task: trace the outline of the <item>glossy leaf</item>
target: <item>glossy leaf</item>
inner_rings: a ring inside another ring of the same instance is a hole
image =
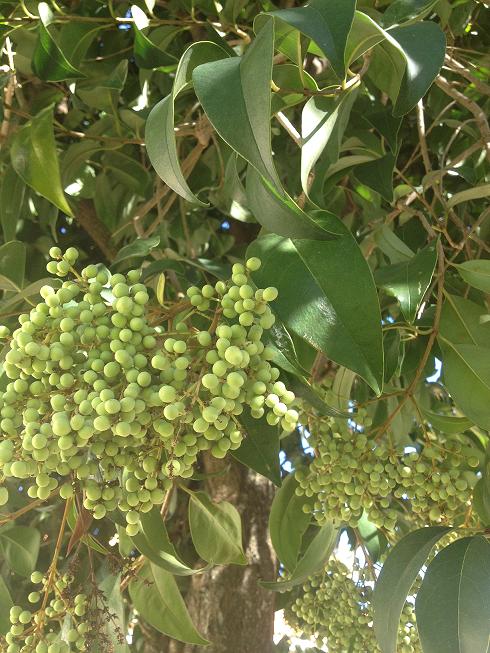
[[[17,240],[13,240],[0,246],[0,289],[19,291],[23,288],[26,262],[26,244]]]
[[[303,191],[308,194],[309,190],[309,180],[310,174],[319,158],[331,165],[337,161],[340,149],[341,141],[349,119],[351,109],[357,96],[357,91],[354,89],[335,98],[316,96],[310,98],[305,104],[302,112],[301,169],[301,180]]]
[[[460,192],[453,195],[448,199],[447,204],[447,208],[449,209],[463,202],[474,200],[486,197],[490,195],[490,184],[484,184]]]
[[[342,79],[345,75],[345,52],[347,40],[354,16],[355,6],[355,0],[332,0],[328,2],[321,0],[311,0],[306,6],[272,12],[273,16],[293,27],[313,40],[323,52],[338,77]]]
[[[269,519],[269,531],[272,543],[280,561],[289,571],[293,571],[296,566],[302,542],[303,535],[311,521],[311,515],[304,512],[305,497],[297,496],[295,492],[298,485],[293,472],[286,478],[281,487],[277,490],[271,507]]]
[[[31,120],[18,131],[14,138],[11,149],[11,158],[13,167],[19,176],[33,189],[48,200],[66,214],[73,215],[61,187],[60,173],[53,128],[53,107],[47,107],[34,116]]]
[[[38,530],[34,528],[26,526],[15,526],[0,532],[0,548],[9,569],[22,576],[28,578],[35,568],[39,552],[41,536]]]
[[[192,622],[175,580],[171,574],[157,566],[150,563],[146,563],[136,580],[131,581],[129,585],[129,591],[133,604],[145,621],[159,631],[180,641],[192,644],[203,645],[209,643],[198,632]]]
[[[400,303],[400,308],[407,322],[413,323],[417,315],[417,312],[431,282],[437,260],[437,253],[435,245],[429,245],[407,261],[378,269],[375,274],[376,283],[390,294],[396,297]]]
[[[264,265],[253,275],[257,286],[268,285],[272,279],[280,294],[272,307],[286,326],[336,362],[359,374],[376,392],[380,391],[383,381],[383,356],[380,312],[377,295],[371,273],[357,244],[351,234],[335,216],[321,212],[328,226],[332,224],[339,235],[330,240],[289,239],[271,235],[260,238],[249,247],[248,254],[260,257]],[[364,319],[359,320],[360,313]]]
[[[10,629],[11,624],[9,615],[13,602],[8,588],[2,576],[0,574],[0,635],[5,635]]]
[[[448,390],[457,406],[476,424],[482,428],[490,430],[490,414],[488,410],[490,403],[490,348],[471,344],[456,344],[440,336],[438,340],[443,353],[444,380]]]
[[[437,4],[438,0],[396,0],[391,4],[390,4],[382,15],[383,25],[387,27],[389,26],[419,19],[424,16]]]
[[[373,592],[374,629],[382,653],[396,653],[397,647],[397,636],[401,613],[410,589],[432,548],[442,536],[449,532],[449,528],[438,526],[420,529],[410,533],[397,543],[384,562]]]
[[[192,539],[197,552],[206,561],[216,564],[234,564],[243,565],[247,563],[243,550],[242,540],[241,519],[239,513],[233,505],[225,501],[217,503],[212,502],[208,495],[203,492],[192,492],[189,499],[189,522]]]
[[[53,15],[49,6],[45,1],[38,4],[38,11],[40,19],[38,26],[38,41],[32,59],[32,70],[36,76],[45,81],[60,81],[72,79],[79,79],[86,76],[78,70],[68,61],[56,42],[49,30],[49,26],[53,21]]]
[[[269,425],[265,419],[256,419],[251,416],[249,410],[245,410],[239,417],[240,423],[244,427],[246,435],[239,448],[232,452],[233,457],[243,464],[269,479],[278,487],[281,483],[281,477],[279,459],[279,432],[277,427]]]
[[[10,164],[3,175],[3,180],[0,192],[0,221],[3,233],[4,242],[15,240],[18,224],[23,206],[26,185]]]
[[[460,417],[449,415],[445,415],[439,414],[427,409],[421,408],[421,411],[426,419],[437,429],[445,433],[452,434],[457,434],[462,433],[473,425],[472,421],[465,417]]]
[[[275,591],[283,591],[288,590],[302,583],[310,576],[323,569],[331,554],[335,545],[337,538],[337,531],[331,523],[327,523],[319,528],[306,550],[299,560],[289,579],[285,581],[273,582],[261,582],[261,585],[268,589]]]
[[[490,484],[487,474],[484,477],[479,479],[473,490],[472,506],[480,518],[481,522],[484,526],[490,526]]]
[[[383,225],[374,232],[374,240],[381,251],[390,259],[391,263],[407,262],[414,256],[414,252],[386,225]]]
[[[149,20],[140,7],[132,4],[131,13],[134,20],[133,26],[134,30],[134,51],[135,61],[138,66],[142,68],[156,68],[162,66],[166,66],[175,65],[177,62],[176,58],[170,55],[163,49],[155,44],[143,31],[149,24]]]
[[[416,611],[417,627],[424,653],[472,653],[488,651],[490,632],[489,610],[490,602],[490,544],[481,536],[462,538],[451,544],[439,552],[428,568],[417,596],[415,607]]]
[[[242,157],[255,167],[262,176],[279,189],[281,185],[274,164],[271,147],[271,131],[270,127],[272,63],[274,51],[274,21],[269,18],[243,56],[223,59],[199,66],[194,69],[192,76],[197,96],[210,122],[226,143]]]
[[[378,193],[388,202],[392,202],[393,198],[393,175],[396,158],[391,152],[384,156],[358,165],[355,169],[355,176],[360,182]]]
[[[121,248],[113,262],[113,264],[120,263],[120,262],[133,257],[144,257],[148,255],[150,251],[159,245],[160,241],[160,236],[156,235],[148,238],[138,238],[131,243]]]
[[[393,103],[393,115],[402,116],[409,112],[425,94],[437,75],[443,63],[445,51],[445,40],[443,32],[436,23],[427,21],[400,27],[396,27],[383,32],[385,39],[376,49],[369,69],[368,74],[380,89],[389,95]],[[372,31],[381,30],[375,23]]]
[[[131,538],[137,548],[150,562],[175,575],[180,576],[194,575],[200,573],[208,568],[198,569],[192,569],[181,560],[169,538],[165,524],[158,509],[155,508],[147,513],[141,514],[141,524],[142,530],[136,535]]]
[[[440,335],[444,338],[454,343],[465,344],[476,344],[484,346],[488,345],[490,334],[490,323],[484,321],[484,317],[487,313],[486,308],[481,306],[470,300],[447,293],[445,296],[446,300],[443,305],[439,329]]]
[[[486,293],[490,293],[490,260],[471,260],[456,266],[462,278],[470,285]]]
[[[208,42],[200,42],[191,45],[184,53],[181,58],[175,75],[172,93],[155,105],[149,115],[146,123],[145,136],[147,151],[151,162],[158,175],[177,193],[191,203],[205,205],[194,194],[189,187],[180,166],[174,129],[175,112],[174,108],[175,100],[180,93],[191,87],[193,70],[198,66],[208,62],[214,62],[230,55],[223,49],[214,43]]]

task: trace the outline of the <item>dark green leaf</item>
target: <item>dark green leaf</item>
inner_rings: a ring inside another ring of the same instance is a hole
[[[239,419],[246,432],[246,436],[238,449],[233,451],[232,454],[238,461],[269,479],[278,487],[281,483],[281,479],[279,459],[279,433],[277,427],[269,425],[265,419],[256,419],[251,416],[249,411],[245,410],[240,416]]]
[[[26,244],[17,240],[13,240],[0,246],[0,278],[0,289],[19,291],[23,288],[24,280],[26,261]]]
[[[38,26],[39,35],[37,44],[33,55],[32,64],[32,69],[35,75],[45,81],[61,81],[71,79],[79,79],[86,76],[78,70],[68,61],[56,42],[49,30],[49,26],[53,21],[53,15],[46,1],[38,4],[38,11],[40,19]]]
[[[437,75],[443,63],[445,51],[445,37],[440,27],[435,22],[420,22],[412,25],[397,27],[383,32],[385,39],[376,49],[369,69],[368,74],[380,89],[389,95],[394,105],[393,112],[394,116],[401,116],[409,112],[425,94]]]
[[[40,547],[40,534],[38,530],[34,528],[26,526],[14,526],[7,530],[0,532],[0,546],[5,560],[9,569],[22,576],[27,578],[35,569]]]
[[[382,225],[381,227],[374,231],[374,240],[381,251],[390,259],[391,263],[408,262],[414,255],[413,251],[386,225]]]
[[[355,175],[360,182],[366,186],[379,193],[386,201],[393,202],[393,174],[396,158],[391,152],[382,157],[356,166],[355,171]]]
[[[189,522],[192,539],[197,552],[205,560],[214,564],[234,564],[243,565],[248,563],[243,551],[241,521],[240,515],[233,505],[225,501],[214,503],[205,492],[191,492],[189,502]]]
[[[420,19],[423,17],[437,4],[438,0],[395,0],[392,4],[388,6],[382,17],[383,25],[386,27],[396,24],[404,23],[416,19]]]
[[[465,417],[460,417],[449,415],[442,415],[422,407],[421,411],[430,424],[437,429],[445,433],[452,434],[457,434],[462,433],[473,425],[472,421]]]
[[[16,235],[18,224],[23,206],[24,197],[26,185],[11,165],[9,165],[3,175],[3,181],[0,192],[0,222],[2,227],[4,242],[14,240]]]
[[[269,520],[269,530],[272,543],[280,561],[289,571],[293,571],[296,566],[301,546],[303,535],[311,520],[311,515],[302,511],[305,503],[305,497],[297,496],[295,492],[298,485],[293,472],[284,480],[282,486],[276,492],[271,508]]]
[[[218,60],[229,56],[227,52],[215,43],[207,42],[193,43],[181,57],[175,76],[172,93],[155,105],[149,115],[146,123],[145,138],[149,158],[158,175],[177,193],[192,203],[204,205],[194,194],[189,187],[180,166],[174,129],[175,101],[178,95],[191,86],[192,74],[196,67],[208,62]]]
[[[131,538],[134,544],[139,551],[154,564],[175,575],[182,576],[192,575],[201,572],[206,569],[192,569],[181,560],[169,538],[168,533],[163,520],[158,509],[154,508],[150,512],[141,514],[141,522],[142,530],[135,536]]]
[[[387,541],[383,533],[374,524],[369,521],[365,512],[364,512],[358,524],[357,529],[373,563],[377,562],[387,546]]]
[[[449,532],[449,528],[438,526],[420,529],[410,533],[394,546],[383,565],[375,587],[373,596],[374,628],[378,642],[382,653],[396,653],[397,647],[397,636],[401,613],[410,589],[432,548],[442,536]]]
[[[208,118],[216,130],[230,147],[257,169],[262,176],[279,189],[281,185],[274,164],[271,148],[271,131],[270,127],[272,63],[274,48],[274,20],[268,19],[243,57],[228,58],[201,65],[195,68],[192,75],[197,96]]]
[[[131,12],[134,19],[133,27],[135,32],[134,39],[134,53],[136,64],[142,68],[156,68],[162,66],[166,66],[175,65],[177,62],[176,58],[166,52],[160,47],[153,43],[143,31],[149,24],[149,20],[141,9],[136,5],[131,6]]]
[[[476,344],[484,346],[488,345],[490,334],[490,323],[484,321],[484,317],[487,313],[486,309],[472,301],[446,293],[441,315],[439,330],[441,336],[454,343],[465,344]]]
[[[487,474],[484,477],[479,479],[473,490],[472,506],[478,515],[483,525],[490,526],[490,484]]]
[[[443,355],[443,361],[444,379],[448,390],[457,406],[476,424],[482,428],[490,430],[490,413],[488,409],[490,402],[490,348],[469,344],[456,344],[439,335],[438,339]]]
[[[303,191],[308,194],[310,173],[320,157],[329,164],[335,163],[338,159],[342,138],[348,122],[351,110],[357,96],[357,89],[334,98],[318,96],[311,97],[304,106],[302,113],[301,179]]]
[[[429,565],[416,600],[416,611],[417,627],[424,653],[473,653],[488,651],[490,631],[489,609],[490,603],[490,545],[481,535],[458,540],[442,550]]]
[[[34,116],[31,120],[18,131],[14,138],[11,149],[11,158],[13,167],[17,173],[27,184],[66,214],[72,215],[61,185],[60,172],[53,127],[53,107],[47,107]]]
[[[156,235],[148,238],[139,238],[128,245],[124,246],[118,253],[113,262],[114,265],[124,260],[134,257],[139,257],[139,258],[147,256],[151,250],[158,246],[160,242],[160,236]]]
[[[407,322],[411,323],[415,321],[419,307],[431,282],[437,260],[437,253],[435,244],[431,244],[406,261],[378,269],[375,273],[375,280],[378,286],[383,288],[390,294],[396,297],[400,303],[400,308]]]
[[[11,624],[9,615],[13,602],[8,588],[2,576],[0,574],[0,635],[5,635],[10,629]]]
[[[388,383],[395,373],[399,366],[400,356],[400,333],[398,329],[390,329],[384,333],[383,339],[384,355],[384,380],[385,384]]]
[[[328,59],[337,76],[342,79],[345,75],[345,53],[347,40],[354,16],[355,6],[355,0],[331,0],[327,3],[323,0],[311,0],[306,6],[297,8],[274,11],[272,15],[295,28],[313,40]]]
[[[480,290],[486,293],[490,293],[490,260],[472,260],[456,266],[461,276],[467,283]]]
[[[370,270],[355,240],[345,226],[333,216],[322,212],[340,233],[334,240],[314,240],[298,239],[292,240],[273,235],[263,237],[254,242],[249,249],[249,254],[261,258],[263,265],[254,275],[257,286],[268,285],[272,279],[279,292],[279,296],[272,307],[288,329],[292,330],[336,362],[359,374],[377,393],[381,390],[383,379],[383,357],[380,310],[376,291]]]
[[[331,554],[335,545],[337,538],[337,531],[330,522],[319,528],[306,550],[298,562],[293,572],[288,580],[276,582],[261,582],[261,585],[268,589],[275,591],[281,591],[288,590],[295,586],[304,582],[307,578],[323,569]]]
[[[145,621],[159,631],[177,640],[192,644],[204,645],[208,643],[197,631],[192,622],[175,580],[171,574],[157,566],[147,562],[136,580],[131,581],[129,585],[129,591],[133,604]]]

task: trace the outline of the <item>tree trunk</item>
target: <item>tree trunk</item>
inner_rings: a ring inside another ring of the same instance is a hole
[[[263,477],[235,462],[224,462],[207,456],[205,460],[206,473],[215,473],[230,465],[226,474],[209,478],[207,482],[207,490],[215,501],[229,500],[238,510],[242,518],[244,548],[248,561],[248,566],[231,565],[214,567],[207,573],[193,577],[191,586],[186,596],[186,602],[191,616],[200,633],[212,643],[205,650],[209,653],[273,653],[274,593],[263,589],[259,584],[260,579],[274,579],[276,571],[276,560],[267,529],[270,506],[274,493],[273,485]],[[203,653],[201,647],[171,642],[168,653]]]

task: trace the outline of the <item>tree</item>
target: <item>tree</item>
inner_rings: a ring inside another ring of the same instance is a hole
[[[4,107],[1,117],[0,266],[2,341],[0,376],[0,651],[35,653],[160,651],[194,653],[207,644],[212,653],[291,650],[287,637],[273,644],[274,610],[282,609],[292,630],[316,642],[317,650],[446,653],[487,651],[489,638],[490,572],[490,491],[489,212],[484,203],[489,193],[488,10],[478,0],[312,0],[308,3],[212,1],[54,2],[0,2]]]

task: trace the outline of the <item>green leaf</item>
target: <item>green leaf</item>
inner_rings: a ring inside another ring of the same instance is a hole
[[[130,582],[129,587],[129,593],[134,606],[144,620],[157,630],[177,640],[192,644],[203,645],[209,644],[198,632],[192,622],[175,580],[171,574],[157,566],[146,562],[137,579]]]
[[[441,526],[420,529],[410,533],[397,543],[384,562],[373,592],[374,630],[382,653],[396,653],[397,647],[397,636],[401,613],[410,589],[432,548],[442,536],[451,530]]]
[[[417,627],[424,653],[474,653],[488,651],[490,628],[488,609],[490,604],[490,544],[481,536],[462,538],[445,548],[434,558],[429,566],[416,599],[415,607],[416,611]]]
[[[189,187],[180,167],[174,128],[175,111],[174,106],[177,96],[192,86],[192,71],[198,66],[211,61],[215,61],[230,56],[225,50],[213,42],[203,42],[192,44],[183,54],[178,65],[171,94],[166,97],[154,106],[148,117],[145,132],[145,138],[148,155],[153,166],[157,173],[167,185],[189,202],[205,206],[194,194]]]
[[[388,94],[394,104],[393,111],[394,116],[402,116],[409,112],[425,94],[438,74],[443,63],[445,51],[445,38],[440,26],[433,22],[420,22],[412,25],[397,27],[384,31],[376,24],[372,26],[374,31],[381,30],[385,38],[383,42],[377,46],[368,71],[368,75],[380,89]]]
[[[376,563],[386,548],[387,541],[383,533],[372,523],[368,519],[365,511],[358,523],[357,529],[369,554],[372,562]]]
[[[334,216],[325,212],[318,212],[327,224],[338,230],[339,235],[332,240],[287,239],[274,235],[268,235],[258,239],[249,247],[248,254],[259,257],[263,262],[262,267],[253,276],[258,286],[267,285],[272,278],[280,294],[271,307],[288,328],[295,332],[334,361],[359,374],[376,392],[380,392],[383,381],[383,355],[380,311],[377,294],[370,270],[356,242],[346,227]]]
[[[149,20],[142,10],[136,5],[132,5],[131,9],[131,13],[134,20],[133,26],[134,30],[134,53],[136,65],[142,68],[156,68],[162,66],[169,66],[177,64],[177,60],[174,56],[170,55],[150,40],[143,30],[149,26]]]
[[[386,225],[382,225],[380,228],[374,231],[374,239],[377,245],[386,256],[390,259],[391,263],[408,262],[414,255],[413,251]]]
[[[388,6],[382,17],[383,25],[387,27],[396,24],[404,23],[416,19],[420,19],[424,16],[437,4],[438,0],[396,0]]]
[[[487,293],[490,293],[490,260],[472,260],[455,266],[463,279],[472,286]]]
[[[435,244],[431,244],[406,261],[378,269],[375,273],[375,280],[378,286],[383,288],[390,294],[396,297],[400,303],[400,308],[407,322],[413,323],[416,318],[418,310],[432,279],[437,259],[437,253]]]
[[[0,546],[5,560],[9,569],[24,577],[29,577],[32,572],[35,569],[40,547],[40,534],[38,530],[34,528],[26,526],[15,526],[4,531],[0,532]]]
[[[490,526],[490,483],[486,473],[484,477],[479,479],[473,490],[472,506],[478,515],[483,525]]]
[[[10,290],[20,291],[23,288],[26,262],[26,244],[17,240],[13,240],[0,246],[0,275],[6,279],[6,284],[0,280],[0,288]]]
[[[456,344],[439,335],[438,339],[443,355],[443,367],[445,384],[454,401],[461,409],[465,415],[481,428],[490,430],[490,413],[488,409],[490,402],[490,348],[471,344]]]
[[[327,523],[319,528],[309,545],[297,564],[289,579],[285,581],[273,582],[262,581],[261,585],[267,589],[274,591],[284,591],[304,582],[310,576],[323,569],[331,554],[335,545],[337,538],[337,531],[331,523]]]
[[[115,120],[118,120],[117,106],[121,92],[126,82],[128,71],[128,60],[124,59],[119,62],[115,68],[109,71],[107,66],[101,67],[100,72],[90,77],[90,79],[77,83],[76,90],[76,95],[86,104],[90,107],[105,111],[113,115]]]
[[[61,184],[60,173],[53,127],[53,110],[51,106],[44,109],[34,116],[31,121],[22,127],[14,137],[11,149],[11,160],[14,169],[24,182],[66,214],[73,216],[64,194]]]
[[[354,90],[333,98],[329,97],[313,96],[305,104],[302,113],[301,132],[302,136],[301,143],[301,180],[303,191],[308,194],[309,190],[309,176],[320,156],[326,165],[335,163],[338,159],[342,138],[347,125],[352,107],[358,94],[356,88]]]
[[[303,507],[306,498],[297,496],[295,492],[298,485],[294,473],[288,476],[276,493],[272,503],[269,519],[269,532],[273,546],[281,563],[291,572],[295,569],[301,547],[303,535],[311,521],[311,515],[304,512]]]
[[[345,55],[345,59],[348,66],[361,56],[386,38],[384,32],[373,19],[360,11],[355,11],[352,27],[347,40]]]
[[[139,257],[139,258],[147,256],[151,250],[158,246],[160,242],[160,236],[156,235],[147,238],[138,238],[131,243],[123,247],[118,253],[113,262],[114,265],[124,260],[134,257]]]
[[[336,74],[341,79],[345,78],[345,53],[347,40],[354,17],[355,5],[355,0],[331,0],[327,3],[323,0],[311,0],[306,6],[291,9],[287,9],[271,12],[271,15],[293,27],[313,40],[323,52]]]
[[[384,332],[383,337],[384,359],[384,383],[387,384],[399,368],[400,358],[400,349],[401,339],[399,329],[391,329]]]
[[[141,513],[141,522],[142,530],[135,536],[131,537],[131,539],[138,550],[154,564],[174,575],[183,576],[198,574],[209,568],[207,567],[200,569],[192,569],[181,560],[169,538],[168,533],[163,520],[158,509],[155,508],[147,513]]]
[[[225,501],[214,503],[205,492],[191,492],[189,500],[189,522],[192,539],[197,552],[205,560],[214,564],[234,564],[243,565],[248,563],[243,550],[241,520],[239,513],[233,505]]]
[[[421,411],[424,416],[430,423],[435,428],[445,433],[452,434],[458,434],[462,433],[473,426],[473,422],[467,418],[448,415],[442,415],[421,407]]]
[[[32,70],[41,80],[54,82],[72,79],[79,79],[86,76],[75,68],[66,58],[60,49],[49,30],[49,26],[53,21],[53,15],[46,1],[38,4],[38,11],[40,20],[38,24],[38,39],[32,60]]]
[[[12,607],[13,603],[9,590],[2,576],[0,574],[0,634],[5,635],[10,629],[11,624],[10,619],[10,608]]]
[[[276,171],[271,150],[271,130],[270,126],[272,63],[274,51],[274,21],[270,18],[261,29],[243,57],[228,58],[201,65],[195,68],[192,75],[197,96],[206,114],[213,126],[227,144],[254,167],[266,179],[278,188],[282,187]]]
[[[358,165],[355,169],[355,176],[361,183],[380,194],[386,201],[393,202],[393,175],[396,158],[391,152],[384,156]]]
[[[26,186],[22,179],[15,171],[11,164],[5,171],[3,177],[3,181],[0,192],[0,221],[2,228],[4,240],[6,242],[14,240],[16,235],[19,220],[21,216]]]
[[[457,193],[451,196],[447,201],[447,208],[449,209],[463,202],[482,198],[486,197],[490,195],[490,184],[483,184]]]
[[[39,291],[42,286],[49,284],[56,288],[61,285],[61,280],[50,278],[43,278],[30,284],[14,295],[2,300],[0,303],[0,312],[6,312],[18,303],[23,303],[32,299],[37,299],[39,295]]]
[[[105,622],[104,629],[110,645],[110,649],[111,653],[129,653],[129,647],[125,640],[121,642],[120,634],[126,632],[126,625],[123,595],[120,588],[121,575],[112,573],[105,566],[100,570],[104,572],[102,581],[99,584],[99,588],[104,596],[104,602],[111,614],[111,619]]]
[[[445,294],[446,300],[443,305],[439,329],[440,335],[453,343],[466,344],[476,344],[484,346],[488,345],[490,334],[490,324],[484,321],[484,316],[488,313],[485,308],[469,300],[456,296]]]
[[[279,432],[277,427],[269,425],[265,419],[255,419],[250,415],[250,411],[246,409],[240,416],[239,420],[246,432],[246,436],[237,450],[232,451],[233,457],[243,464],[269,479],[277,486],[281,486],[281,477],[279,459]]]

